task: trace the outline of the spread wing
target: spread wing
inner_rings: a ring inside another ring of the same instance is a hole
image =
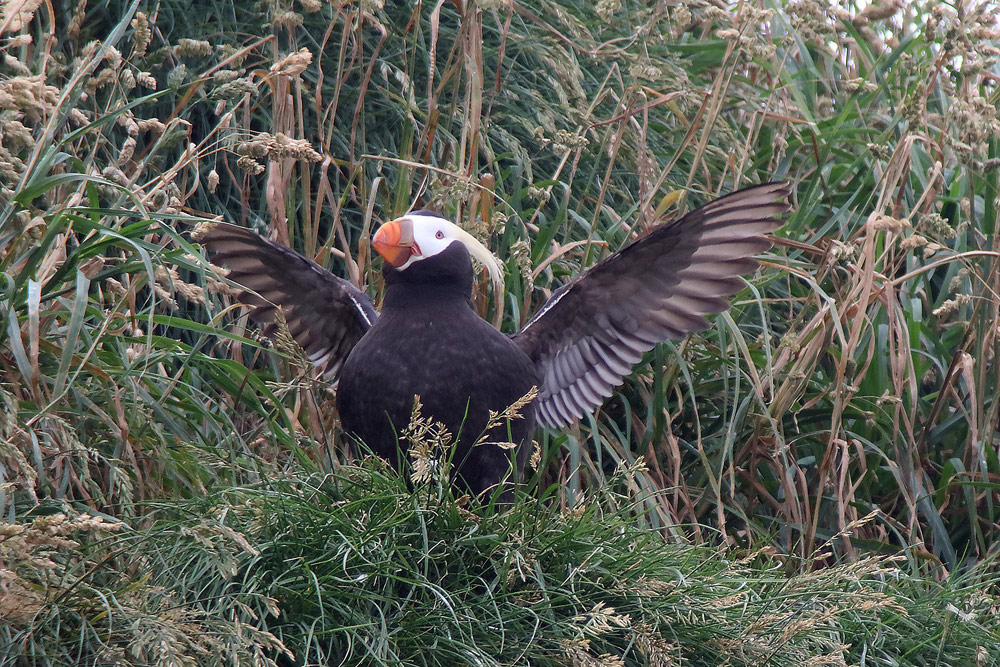
[[[336,379],[343,364],[355,344],[369,329],[378,315],[371,301],[365,293],[294,251],[265,239],[247,229],[223,223],[219,223],[199,233],[199,239],[213,255],[213,261],[231,269],[228,278],[244,288],[238,297],[241,302],[254,308],[249,315],[264,327],[264,333],[272,338],[277,331],[276,312],[280,306],[291,336],[305,351],[310,360],[327,378]]]
[[[512,338],[536,364],[541,380],[536,413],[541,424],[551,427],[566,426],[600,405],[643,356],[659,342],[709,327],[704,315],[726,310],[727,298],[744,286],[739,276],[754,270],[758,263],[751,257],[769,248],[772,242],[764,235],[782,225],[777,216],[787,211],[788,186],[784,183],[769,183],[728,194],[658,228],[590,269],[555,292],[536,315]]]

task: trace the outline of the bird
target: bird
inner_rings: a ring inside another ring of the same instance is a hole
[[[409,427],[416,412],[444,428],[450,445],[451,481],[459,489],[479,497],[522,481],[536,426],[563,429],[601,405],[655,344],[709,327],[706,315],[721,312],[744,284],[740,276],[756,270],[755,256],[772,246],[769,234],[779,228],[791,190],[786,182],[772,182],[740,189],[659,225],[559,287],[518,331],[506,335],[481,318],[471,305],[475,273],[473,259],[483,265],[495,286],[504,284],[504,266],[478,239],[432,210],[416,210],[379,226],[371,243],[383,259],[384,295],[379,312],[366,292],[288,248],[235,225],[219,222],[199,235],[215,262],[229,268],[228,278],[242,288],[237,300],[251,308],[250,315],[272,338],[284,326],[322,376],[336,384],[336,400],[342,431],[397,467],[415,443]]]

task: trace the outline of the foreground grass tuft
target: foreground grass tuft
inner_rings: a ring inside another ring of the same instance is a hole
[[[730,13],[706,5],[563,1],[534,6],[527,2],[304,4],[303,13],[262,2],[235,13],[213,4],[203,24],[190,22],[188,3],[111,2],[109,12],[77,1],[70,17],[27,8],[0,28],[0,263],[6,279],[0,292],[0,402],[13,418],[0,423],[4,515],[21,515],[49,496],[130,519],[143,501],[254,482],[253,454],[265,454],[265,471],[344,463],[330,391],[280,345],[272,352],[228,314],[233,300],[188,239],[195,223],[220,218],[272,235],[380,297],[381,281],[367,244],[375,225],[416,205],[436,206],[483,241],[508,265],[503,298],[478,289],[475,308],[507,331],[517,330],[557,287],[647,230],[717,195],[754,182],[786,178],[794,188],[793,212],[761,271],[712,329],[654,349],[599,411],[568,432],[541,434],[541,474],[571,505],[619,464],[644,456],[650,468],[634,478],[648,525],[750,549],[770,546],[803,562],[838,534],[833,559],[904,550],[951,572],[996,554],[1000,523],[996,333],[1000,315],[995,169],[1000,157],[995,87],[1000,23],[988,3],[920,9],[833,8],[795,1],[773,9],[742,2]]]
[[[511,507],[473,508],[438,485],[409,490],[401,477],[373,460],[334,475],[284,476],[258,485],[226,489],[199,499],[150,507],[151,524],[137,531],[119,527],[109,539],[91,541],[84,560],[61,560],[75,551],[51,542],[46,555],[54,564],[51,578],[16,585],[47,600],[22,618],[12,617],[0,642],[3,655],[25,648],[31,664],[177,664],[225,659],[280,664],[344,664],[735,665],[870,664],[987,664],[1000,659],[997,576],[980,569],[935,585],[906,576],[895,558],[872,557],[791,577],[785,576],[783,563],[764,553],[740,553],[664,541],[658,533],[638,528],[631,506],[615,510],[632,470],[619,471],[604,490],[569,508],[520,496]],[[61,516],[36,519],[21,536],[72,522]]]

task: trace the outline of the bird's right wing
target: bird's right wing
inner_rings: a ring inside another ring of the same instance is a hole
[[[372,326],[378,314],[367,294],[294,251],[265,239],[247,229],[224,223],[218,223],[199,231],[197,239],[211,252],[213,261],[229,268],[228,278],[245,289],[238,296],[241,303],[254,307],[249,316],[264,327],[264,333],[272,338],[277,331],[276,311],[280,307],[290,334],[305,351],[308,358],[325,377],[336,380],[344,362],[356,343]]]
[[[603,403],[644,354],[664,339],[680,337],[708,326],[705,315],[725,310],[728,297],[744,286],[739,276],[754,270],[757,264],[752,256],[770,247],[771,241],[764,235],[782,225],[778,217],[788,209],[789,187],[784,183],[770,183],[730,193],[656,229],[558,289],[512,340],[536,363],[541,380],[537,405],[538,422],[547,427],[563,427]]]

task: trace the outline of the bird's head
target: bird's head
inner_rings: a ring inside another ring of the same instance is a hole
[[[456,225],[430,211],[416,211],[384,224],[377,230],[373,240],[374,247],[387,263],[400,272],[404,272],[415,264],[435,257],[456,243],[465,247],[469,254],[485,266],[495,286],[503,287],[504,271],[503,266],[482,243]]]

